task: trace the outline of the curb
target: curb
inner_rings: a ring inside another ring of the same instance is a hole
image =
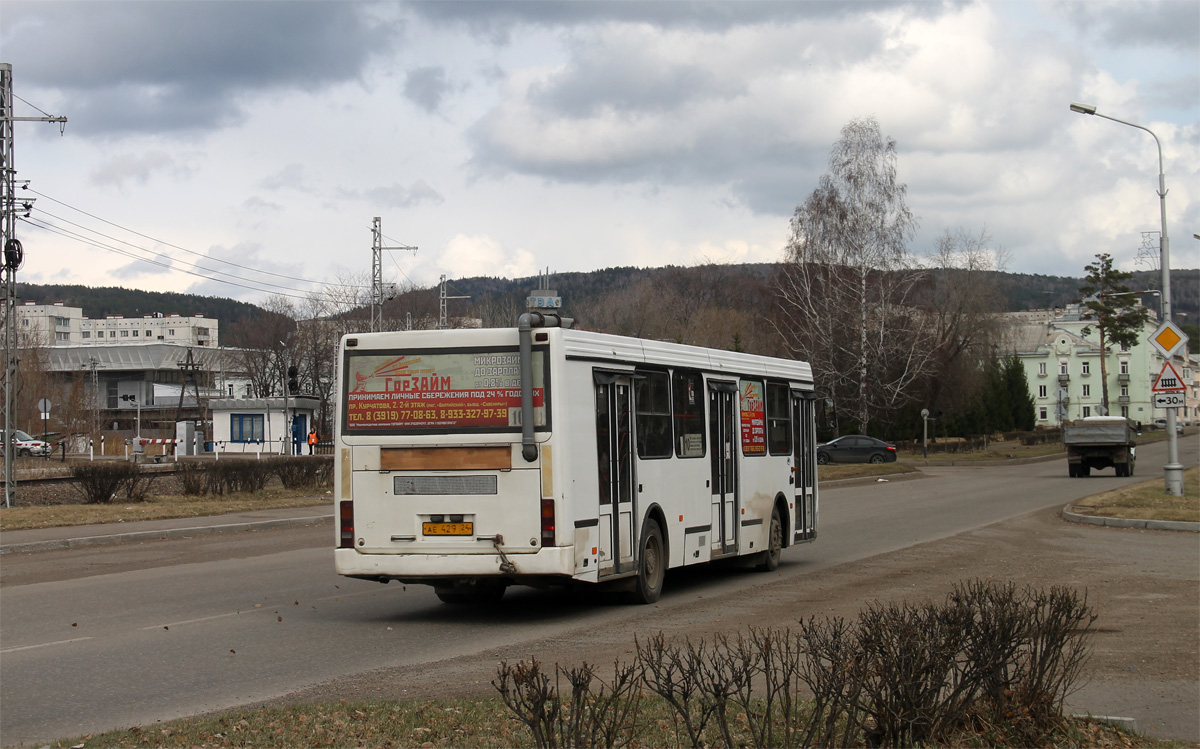
[[[883,474],[876,476],[867,476],[823,481],[819,482],[819,487],[836,488],[882,483],[924,479],[928,477],[920,470],[891,474]]]
[[[70,538],[52,539],[41,541],[7,544],[0,546],[0,555],[50,550],[73,549],[101,546],[208,535],[219,533],[270,529],[274,528],[309,525],[333,521],[332,513],[317,515],[259,521],[202,525],[182,528],[162,529]]]
[[[1082,515],[1071,511],[1073,504],[1068,504],[1062,509],[1061,516],[1066,520],[1071,522],[1109,527],[1192,532],[1200,532],[1200,522],[1172,521],[1118,518],[1103,516]]]

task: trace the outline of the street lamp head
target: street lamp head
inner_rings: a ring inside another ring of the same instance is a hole
[[[1071,111],[1084,114],[1094,115],[1096,112],[1096,106],[1094,105],[1073,102],[1070,106]]]

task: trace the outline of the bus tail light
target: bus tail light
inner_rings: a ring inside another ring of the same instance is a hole
[[[541,499],[541,544],[543,547],[555,545],[555,504],[553,499]]]
[[[353,505],[353,501],[341,501],[339,504],[339,523],[340,533],[339,548],[354,548],[354,526]]]

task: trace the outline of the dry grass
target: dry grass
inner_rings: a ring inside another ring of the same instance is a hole
[[[1091,496],[1074,504],[1071,510],[1077,513],[1104,517],[1148,519],[1170,521],[1200,522],[1200,467],[1194,467],[1184,472],[1184,496],[1178,497],[1165,493],[1164,478],[1160,476],[1137,484]]]
[[[323,703],[256,711],[235,711],[216,716],[192,718],[52,742],[49,747],[118,747],[125,748],[156,747],[205,748],[228,747],[296,747],[305,746],[422,748],[426,747],[493,748],[535,746],[531,734],[497,698],[478,700],[387,702],[383,701]],[[1178,742],[1163,742],[1122,732],[1102,722],[1071,718],[1050,747],[1166,747],[1187,746]],[[646,698],[638,732],[629,747],[685,746],[687,736],[678,734],[669,709],[657,697]],[[1005,746],[986,735],[962,736],[955,746]]]
[[[6,531],[175,518],[198,517],[268,509],[324,505],[333,502],[326,489],[285,489],[281,487],[269,488],[261,492],[230,494],[222,496],[194,496],[176,495],[152,496],[139,503],[117,501],[107,505],[87,504],[62,504],[38,506],[12,507],[0,510],[0,531]]]
[[[1008,460],[1037,458],[1064,453],[1065,449],[1061,443],[1056,442],[1045,444],[1027,446],[1015,443],[994,443],[985,450],[952,453],[948,452],[929,452],[928,463],[944,463],[948,462],[967,463],[995,462]],[[900,459],[905,462],[921,465],[927,461],[922,454],[903,453]]]
[[[884,477],[891,475],[915,472],[919,469],[901,462],[872,465],[868,464],[830,464],[818,467],[818,482],[857,478]]]

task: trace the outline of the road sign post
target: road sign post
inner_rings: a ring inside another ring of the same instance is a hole
[[[1185,384],[1171,363],[1171,359],[1177,352],[1184,351],[1189,338],[1171,321],[1169,311],[1169,277],[1164,249],[1163,266],[1164,290],[1163,294],[1164,320],[1158,329],[1150,335],[1149,341],[1165,358],[1164,366],[1152,389],[1157,408],[1159,394],[1167,393],[1182,393],[1185,389]],[[1168,494],[1183,496],[1183,468],[1178,458],[1177,425],[1177,407],[1166,407],[1168,459],[1164,467],[1165,489]],[[1165,237],[1165,214],[1163,236]]]

